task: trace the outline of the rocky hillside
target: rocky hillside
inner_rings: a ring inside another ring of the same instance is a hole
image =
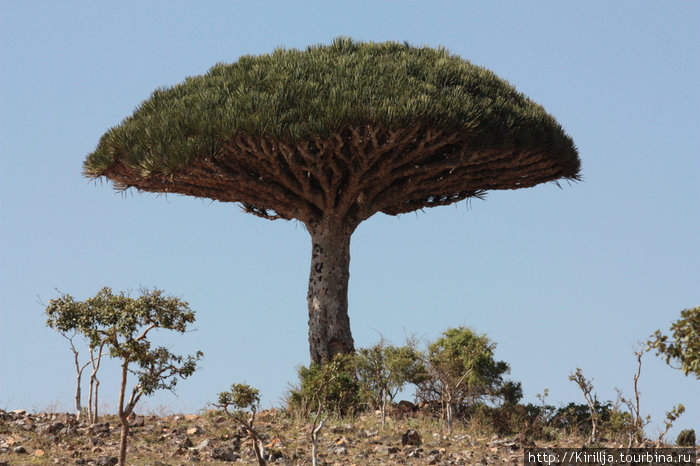
[[[505,438],[480,434],[460,425],[448,436],[437,419],[424,416],[389,419],[384,429],[376,416],[368,414],[349,420],[327,420],[318,436],[318,464],[336,465],[413,464],[419,465],[523,464],[523,438],[518,436]],[[22,410],[7,412],[0,410],[0,466],[28,464],[59,464],[116,465],[119,445],[120,426],[115,416],[105,416],[99,424],[90,425],[71,414],[29,414]],[[189,465],[193,463],[212,464],[257,464],[250,439],[246,433],[229,419],[215,412],[198,415],[137,416],[132,420],[127,463],[137,465]],[[292,419],[277,410],[259,412],[254,425],[265,443],[265,453],[271,464],[311,465],[311,424]],[[557,438],[557,446],[579,447],[583,443],[581,438]],[[546,446],[538,441],[536,446]]]

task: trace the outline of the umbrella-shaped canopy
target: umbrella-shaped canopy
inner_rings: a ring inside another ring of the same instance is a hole
[[[359,223],[378,212],[394,215],[428,207],[445,205],[496,189],[518,189],[549,181],[579,178],[580,162],[573,142],[545,110],[489,71],[440,49],[397,43],[363,43],[340,38],[328,46],[309,47],[306,51],[279,49],[269,55],[241,57],[236,63],[215,65],[207,74],[190,78],[171,88],[157,90],[118,126],[109,130],[83,164],[87,177],[108,177],[118,189],[136,188],[143,191],[177,193],[241,204],[246,211],[267,218],[297,219],[305,223],[315,244],[309,293],[312,359],[319,361],[352,348],[347,311],[347,283],[350,236]],[[326,330],[313,330],[319,318]],[[315,339],[323,349],[313,350]]]

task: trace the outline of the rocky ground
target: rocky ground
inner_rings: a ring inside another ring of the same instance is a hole
[[[318,464],[344,465],[420,464],[424,465],[523,464],[523,439],[519,437],[499,438],[495,436],[481,436],[463,427],[457,427],[450,436],[443,430],[439,420],[422,416],[391,420],[383,427],[374,415],[363,415],[352,420],[327,420],[318,436]],[[22,410],[7,412],[0,410],[0,466],[31,464],[59,464],[116,465],[119,446],[120,424],[115,416],[105,416],[99,423],[90,425],[71,414],[30,414]],[[131,422],[127,464],[142,465],[189,465],[194,463],[211,464],[257,464],[251,442],[244,430],[230,419],[214,412],[196,415],[154,416],[136,416]],[[293,420],[276,410],[259,412],[254,425],[264,442],[270,464],[311,464],[311,424]],[[557,439],[557,447],[581,447],[581,438]],[[537,442],[537,446],[551,446]]]

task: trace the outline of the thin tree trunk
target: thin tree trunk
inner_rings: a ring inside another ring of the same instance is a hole
[[[88,408],[88,420],[90,424],[95,424],[96,422],[95,418],[95,414],[93,410],[94,397],[93,396],[94,388],[94,384],[95,380],[92,374],[90,377],[89,385]]]
[[[128,360],[124,360],[122,367],[122,377],[119,398],[118,411],[118,415],[121,425],[120,451],[119,456],[119,466],[125,466],[129,428],[129,424],[127,418],[128,414],[124,409],[124,403],[128,371]]]
[[[638,381],[640,377],[641,371],[641,361],[643,354],[642,350],[638,350],[640,351],[635,351],[635,355],[637,359],[638,364],[636,373],[633,378],[634,385],[635,407],[634,409],[635,413],[634,423],[635,431],[635,442],[640,443],[643,441],[643,428],[642,421],[640,413],[640,401],[638,387]]]
[[[63,335],[70,343],[72,351],[74,355],[74,362],[76,370],[77,378],[75,397],[74,402],[75,400],[76,417],[77,421],[81,419],[82,410],[81,397],[81,389],[82,373],[86,366],[87,365],[80,366],[79,361],[79,353],[75,347],[73,342],[74,335],[70,337]]]
[[[263,466],[267,465],[267,461],[264,459],[265,453],[264,445],[258,435],[257,431],[253,428],[254,420],[255,415],[253,413],[253,418],[247,422],[243,419],[235,417],[234,416],[234,420],[238,421],[245,429],[248,433],[252,441],[256,458],[259,466]]]
[[[382,392],[381,411],[381,424],[383,428],[385,427],[386,423],[386,397]]]
[[[104,355],[103,350],[105,344],[104,340],[100,345],[97,356],[94,355],[94,348],[90,348],[90,362],[93,369],[90,378],[90,387],[88,411],[89,415],[89,421],[93,424],[97,423],[98,419],[98,391],[100,382],[97,378],[97,373],[99,369],[101,361],[101,357]]]
[[[449,399],[446,403],[446,415],[448,428],[448,432],[451,434],[453,430],[453,405],[452,403]]]
[[[81,419],[82,410],[81,401],[81,388],[82,370],[78,370],[77,377],[76,391],[75,395],[75,399],[76,419],[79,420]],[[76,364],[77,362],[77,353],[76,355]]]
[[[592,444],[597,442],[598,418],[598,413],[595,406],[595,402],[598,400],[592,399],[591,400],[589,395],[586,399],[589,409],[591,417],[592,430],[590,438],[590,443]]]
[[[95,424],[98,422],[99,415],[98,414],[98,390],[100,382],[97,378],[95,378],[94,397],[94,401],[93,416],[92,423]]]
[[[350,255],[349,251],[351,234],[354,229],[345,225],[341,222],[323,221],[307,227],[312,237],[312,255],[308,294],[307,296],[309,312],[309,339],[311,362],[324,363],[330,360],[337,354],[354,352],[354,343],[351,333],[348,312],[348,288]]]
[[[126,417],[122,420],[120,417],[121,426],[120,449],[119,457],[119,461],[118,466],[125,466],[126,464],[125,462],[126,458],[127,446],[129,431],[129,425],[128,421]]]
[[[317,437],[319,432],[322,428],[324,423],[324,419],[322,419],[318,426],[315,425],[316,419],[314,421],[314,426],[312,426],[312,466],[318,466],[317,455]]]

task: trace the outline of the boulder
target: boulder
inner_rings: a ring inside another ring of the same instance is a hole
[[[408,445],[415,446],[420,446],[421,442],[421,438],[419,433],[415,430],[409,428],[402,436],[402,445],[404,446]]]
[[[239,457],[232,449],[228,448],[212,448],[211,455],[212,459],[232,462],[236,461]]]
[[[111,466],[117,464],[119,462],[117,457],[107,456],[99,456],[96,461],[96,465],[99,466]]]

